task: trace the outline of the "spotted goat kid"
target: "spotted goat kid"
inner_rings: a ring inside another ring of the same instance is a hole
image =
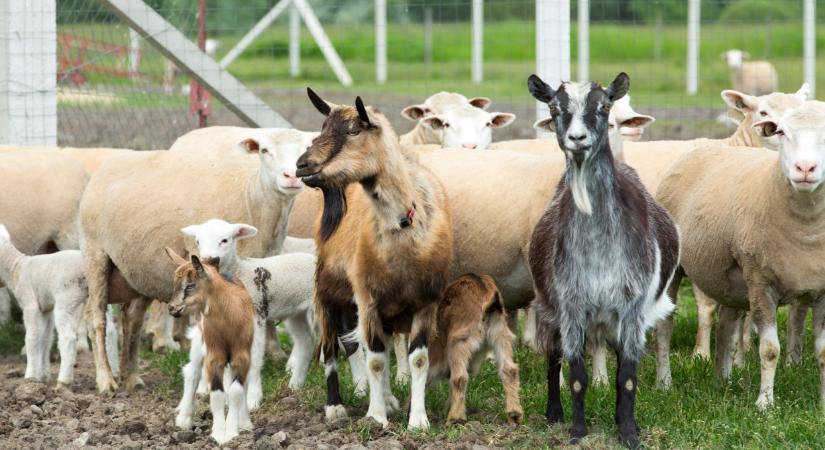
[[[587,336],[605,339],[615,349],[618,361],[615,418],[622,444],[635,449],[640,443],[634,413],[638,361],[644,352],[646,330],[671,313],[674,307],[667,295],[666,288],[674,274],[679,259],[679,240],[677,230],[669,214],[652,199],[633,169],[613,159],[608,140],[608,117],[613,103],[623,97],[629,89],[629,77],[621,72],[606,89],[595,83],[564,82],[556,91],[534,74],[528,80],[529,91],[538,100],[547,104],[552,118],[551,127],[566,158],[566,169],[553,198],[535,229],[530,246],[529,260],[536,291],[535,304],[538,321],[538,340],[548,357],[548,391],[547,418],[550,423],[561,422],[564,414],[560,400],[559,373],[562,355],[569,361],[571,372],[569,383],[572,395],[573,420],[571,443],[576,443],[587,434],[584,416],[584,402],[587,383],[584,355]]]

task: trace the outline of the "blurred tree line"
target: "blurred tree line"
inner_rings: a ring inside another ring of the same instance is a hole
[[[590,22],[637,23],[683,23],[687,16],[687,0],[590,0]],[[797,0],[701,0],[702,22],[781,22],[801,19],[801,2]],[[211,33],[242,33],[276,4],[278,0],[207,0],[209,29]],[[388,0],[388,19],[395,22],[422,22],[429,8],[435,23],[470,21],[472,0]],[[321,22],[360,23],[372,20],[374,0],[309,0]],[[118,20],[97,0],[57,0],[58,22],[110,22]],[[535,13],[535,2],[531,0],[485,0],[485,19],[490,20],[533,20]],[[193,22],[197,9],[197,0],[145,0],[176,26]],[[572,17],[576,17],[577,0],[570,0]],[[820,19],[825,20],[825,8],[818,8],[817,13]]]

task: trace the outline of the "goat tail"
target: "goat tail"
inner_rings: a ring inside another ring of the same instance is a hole
[[[657,322],[666,318],[675,310],[675,304],[665,292],[655,301],[645,306],[644,313],[643,312],[645,329],[649,329],[655,326]]]
[[[315,318],[319,332],[319,338],[314,352],[313,359],[318,363],[322,357],[324,359],[331,357],[335,358],[337,347],[337,330],[335,314],[335,307],[322,300],[316,292],[315,309]]]

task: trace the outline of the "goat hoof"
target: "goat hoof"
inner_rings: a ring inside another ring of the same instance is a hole
[[[638,435],[638,431],[635,428],[631,431],[625,432],[620,433],[620,443],[625,447],[633,449],[638,448],[640,444],[640,440]]]
[[[137,376],[131,376],[124,382],[127,392],[131,392],[137,389],[141,389],[145,388],[145,384],[141,378]]]
[[[550,425],[564,422],[564,414],[563,410],[560,405],[558,408],[553,408],[548,410],[546,414],[547,420]]]
[[[569,445],[575,445],[579,444],[584,437],[587,436],[587,430],[583,427],[576,427],[574,426],[571,431],[571,437],[569,441]]]
[[[102,394],[114,394],[114,392],[118,390],[118,385],[114,380],[110,379],[104,379],[102,380],[98,380],[97,383],[98,392]]]
[[[510,411],[512,412],[508,412],[508,423],[515,425],[519,425],[522,423],[523,417],[523,413],[520,411]]]
[[[348,415],[345,407],[340,404],[335,405],[326,405],[325,410],[325,416],[328,421],[332,421],[341,418],[346,418]]]
[[[466,417],[460,417],[452,418],[448,417],[446,423],[447,426],[457,426],[462,425],[466,423]]]
[[[408,425],[409,430],[417,429],[423,431],[427,431],[429,428],[429,422],[427,416],[424,414],[411,415]],[[386,423],[384,426],[386,427]]]

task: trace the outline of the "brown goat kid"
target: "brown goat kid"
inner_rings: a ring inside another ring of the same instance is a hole
[[[428,335],[447,284],[452,258],[451,221],[443,188],[436,177],[417,163],[414,155],[403,153],[397,136],[385,116],[373,108],[365,108],[359,96],[355,106],[329,105],[308,88],[309,99],[326,118],[319,135],[297,164],[297,173],[309,187],[321,188],[324,195],[324,206],[316,240],[318,255],[315,304],[327,380],[326,415],[329,419],[346,415],[339,395],[336,359],[339,336],[349,334],[350,340],[366,345],[370,403],[367,416],[386,426],[388,408],[397,408],[398,403],[390,390],[387,353],[388,341],[393,332],[410,333],[409,361],[411,368],[411,402],[409,428],[429,428],[424,399],[429,366]]]
[[[469,374],[475,374],[489,351],[493,351],[505,397],[505,410],[509,423],[520,424],[523,416],[519,393],[519,367],[513,360],[513,344],[515,336],[507,325],[507,318],[502,299],[493,279],[487,275],[465,274],[457,279],[448,287],[438,308],[437,325],[431,330],[429,356],[430,362],[429,381],[450,378],[449,409],[447,423],[466,421],[465,400]]]
[[[205,345],[206,377],[211,387],[210,398],[210,407],[213,418],[212,437],[221,445],[238,435],[239,429],[252,430],[246,399],[246,380],[250,365],[250,355],[253,337],[253,307],[251,298],[243,285],[239,282],[225,279],[214,265],[202,263],[194,254],[189,262],[167,247],[167,255],[180,266],[175,270],[175,296],[169,306],[170,314],[178,318],[183,313],[201,313],[201,319],[198,325]],[[226,393],[223,383],[224,371],[228,364],[232,382]],[[228,398],[228,415],[224,412]],[[194,370],[197,377],[201,370]]]

